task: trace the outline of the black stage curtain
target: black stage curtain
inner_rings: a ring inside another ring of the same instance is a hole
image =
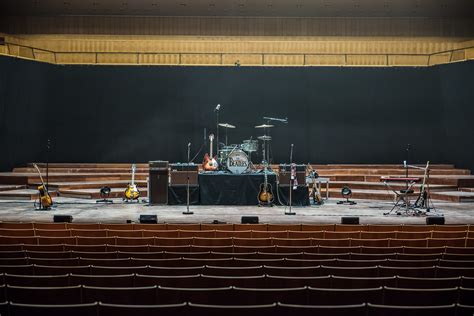
[[[292,190],[292,206],[309,206],[310,204],[309,195],[309,191],[307,186],[297,186],[296,190]],[[279,202],[284,205],[289,205],[289,185],[279,185],[278,189],[279,201],[276,197],[275,203],[279,205]]]
[[[168,205],[186,205],[187,201],[187,185],[175,185],[168,187]],[[199,196],[199,186],[189,186],[190,201],[190,205],[200,205]]]
[[[264,174],[245,174],[239,175],[223,173],[201,173],[198,178],[200,189],[200,200],[202,205],[258,205],[258,196],[260,184],[264,182]],[[268,173],[268,181],[272,186],[274,193],[276,186],[276,177],[275,173]]]

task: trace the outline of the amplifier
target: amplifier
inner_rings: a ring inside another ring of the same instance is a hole
[[[292,167],[288,164],[281,164],[279,167],[279,185],[282,186],[288,186],[290,182],[291,168]],[[296,165],[296,179],[298,183],[298,186],[306,186],[306,165]]]
[[[189,182],[190,186],[198,186],[198,176],[199,168],[197,164],[191,163],[192,164],[184,163],[177,163],[175,164],[170,164],[170,185],[174,186],[179,185],[187,185],[187,178],[189,175]]]
[[[150,204],[168,204],[168,188],[169,174],[168,161],[150,161],[149,164],[149,201]]]

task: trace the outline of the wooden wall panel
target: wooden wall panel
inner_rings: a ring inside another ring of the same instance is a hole
[[[35,50],[34,51],[34,55],[36,60],[42,61],[44,62],[55,63],[55,57],[53,53],[43,51]]]
[[[385,55],[347,55],[346,59],[347,65],[359,65],[380,66],[387,65],[387,56]]]
[[[179,64],[180,60],[180,58],[179,54],[140,54],[139,57],[139,63],[142,64],[148,64],[167,65],[175,65]]]
[[[388,64],[391,66],[427,66],[429,57],[427,56],[405,55],[389,55],[388,58]]]
[[[465,58],[468,59],[474,59],[474,48],[468,48],[470,49],[466,49],[465,52]]]
[[[466,58],[465,50],[457,50],[459,51],[454,51],[452,54],[451,61],[458,61],[465,60]]]
[[[451,53],[441,53],[443,54],[438,54],[430,56],[429,60],[429,64],[432,65],[447,63],[451,62],[450,61]]]
[[[8,44],[7,46],[7,50],[8,54],[15,56],[18,56],[19,55],[20,47],[16,45]]]
[[[56,62],[59,64],[95,64],[96,62],[96,54],[92,53],[56,53]]]
[[[138,64],[138,54],[132,53],[98,53],[97,56],[97,63],[110,64]]]
[[[238,61],[242,66],[251,65],[262,65],[263,63],[263,55],[261,54],[224,54],[222,58],[222,64],[227,65],[233,65]]]
[[[345,65],[345,56],[343,55],[306,55],[305,60],[305,64],[308,65],[313,65],[336,66]]]
[[[181,64],[184,65],[218,65],[222,64],[222,55],[218,54],[182,54],[181,57]]]
[[[304,57],[304,55],[291,55],[281,54],[277,55],[267,54],[263,56],[263,63],[264,65],[285,66],[303,66],[305,62]]]

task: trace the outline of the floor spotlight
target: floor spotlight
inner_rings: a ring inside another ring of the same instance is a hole
[[[346,199],[345,201],[341,201],[337,202],[337,204],[352,205],[358,204],[354,201],[350,201],[349,199],[352,195],[352,190],[347,186],[343,186],[341,190],[341,195]]]
[[[100,192],[101,199],[96,201],[96,203],[113,203],[113,201],[108,199],[110,195],[111,191],[111,188],[107,186],[103,186],[105,187],[101,187],[99,192]]]

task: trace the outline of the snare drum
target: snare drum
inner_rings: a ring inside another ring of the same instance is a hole
[[[245,153],[245,152],[239,149],[236,149],[228,155],[227,160],[227,168],[231,173],[236,174],[240,174],[244,172],[248,169],[249,165],[249,161],[248,157]]]
[[[258,142],[257,140],[253,140],[249,139],[250,140],[243,140],[243,142],[241,146],[241,149],[246,152],[254,152],[258,150]]]

